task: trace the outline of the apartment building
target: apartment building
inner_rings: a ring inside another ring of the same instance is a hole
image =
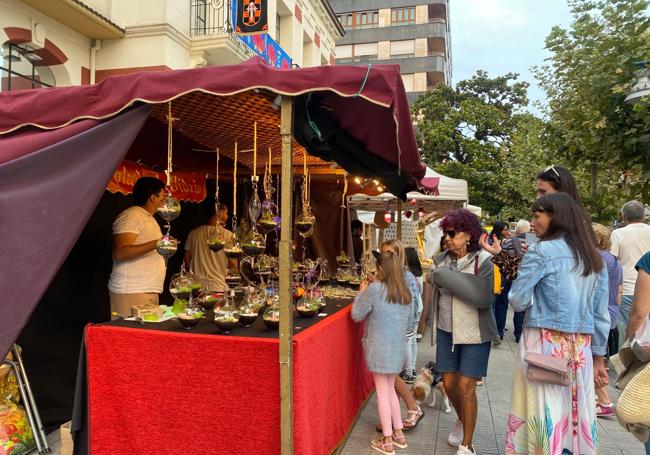
[[[341,64],[357,64],[380,63],[399,64],[405,87],[411,101],[425,91],[438,84],[449,84],[451,80],[451,50],[448,0],[329,0],[346,34],[337,42],[336,53],[336,63]]]
[[[153,71],[238,63],[257,54],[278,67],[297,66],[303,67],[335,64],[335,41],[342,37],[344,32],[327,0],[268,0],[268,33],[241,38],[233,33],[236,0],[0,0],[0,91],[95,83],[111,75],[140,71]]]

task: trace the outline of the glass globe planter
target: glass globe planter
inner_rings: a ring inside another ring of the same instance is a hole
[[[169,234],[165,234],[157,243],[156,246],[156,250],[162,257],[168,258],[175,254],[177,250],[178,246],[178,241],[173,237]]]
[[[277,208],[275,204],[271,201],[267,199],[262,204],[262,209],[260,217],[257,223],[257,227],[262,234],[268,234],[273,231],[277,229],[279,226],[277,214]]]
[[[218,238],[212,238],[207,241],[208,247],[212,252],[218,252],[224,249],[225,245],[225,244],[222,239]]]
[[[236,287],[240,284],[241,280],[241,276],[238,270],[234,269],[228,269],[225,279],[226,284],[231,288],[235,288]]]
[[[181,274],[172,279],[169,286],[169,290],[171,295],[176,299],[182,300],[189,301],[192,295],[192,287],[193,281],[185,275]]]
[[[227,258],[239,260],[243,255],[243,251],[237,240],[233,238],[233,240],[229,242],[225,245],[223,250]]]
[[[168,195],[157,209],[157,212],[161,218],[168,222],[170,222],[175,219],[179,216],[181,211],[181,207],[180,203],[177,199],[170,195]]]
[[[242,326],[246,327],[250,327],[257,319],[259,315],[259,309],[255,303],[252,299],[244,302],[239,308],[240,316],[239,322]]]
[[[198,294],[196,299],[196,303],[205,311],[215,310],[216,311],[220,309],[224,304],[225,299],[223,294],[218,292],[210,291],[204,291]]]
[[[305,207],[302,213],[296,217],[294,222],[294,226],[300,235],[304,238],[310,237],[313,233],[313,227],[315,222],[315,218],[308,207]]]
[[[314,317],[319,311],[320,307],[320,303],[314,298],[310,297],[308,298],[304,298],[298,302],[296,306],[296,310],[300,316],[306,318],[310,317]]]
[[[274,304],[266,308],[263,314],[263,321],[266,327],[271,330],[276,330],[279,328],[280,314],[279,305],[274,302]]]
[[[243,251],[245,255],[255,257],[259,256],[263,254],[266,248],[265,239],[263,235],[257,232],[253,231],[250,241],[241,245]]]
[[[184,311],[182,311],[177,314],[177,320],[182,326],[188,330],[196,326],[200,323],[204,316],[204,311],[199,305],[189,302]]]
[[[215,323],[221,332],[225,334],[229,333],[239,324],[240,314],[238,308],[233,305],[231,298],[228,298],[224,306],[214,313],[214,319]]]

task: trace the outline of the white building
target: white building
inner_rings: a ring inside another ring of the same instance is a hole
[[[98,82],[110,75],[139,71],[152,71],[237,63],[255,55],[254,46],[264,53],[270,44],[273,48],[271,60],[279,53],[278,44],[291,59],[292,64],[303,67],[334,64],[335,43],[344,33],[327,0],[268,0],[268,34],[253,39],[236,37],[233,33],[231,0],[0,0],[0,78],[2,91],[36,87],[86,84]]]

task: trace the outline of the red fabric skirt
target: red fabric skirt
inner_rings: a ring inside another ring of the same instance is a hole
[[[175,333],[95,325],[86,329],[89,409],[89,453],[94,454],[154,453],[161,454],[198,453],[280,454],[280,400],[278,339]],[[372,378],[366,369],[361,346],[362,327],[351,320],[349,306],[295,336],[294,341],[294,445],[296,454],[328,454],[342,441],[372,388]]]

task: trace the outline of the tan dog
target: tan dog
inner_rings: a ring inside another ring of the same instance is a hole
[[[443,409],[446,414],[451,413],[451,406],[442,382],[442,376],[437,370],[434,362],[430,362],[420,370],[413,383],[412,392],[414,398],[418,404],[426,404],[430,407],[434,407],[436,402],[435,392],[438,391],[443,399]]]

